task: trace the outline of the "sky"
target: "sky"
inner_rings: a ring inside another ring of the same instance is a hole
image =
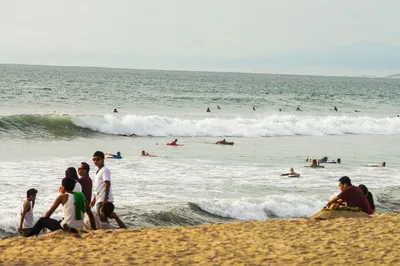
[[[241,0],[204,0],[200,1],[184,0],[148,0],[144,1],[128,0],[105,1],[101,0],[15,0],[0,2],[0,63],[71,65],[136,68],[233,71],[254,72],[286,72],[290,69],[296,70],[299,66],[288,66],[276,68],[269,66],[235,65],[231,70],[226,62],[237,59],[260,57],[265,55],[291,53],[298,51],[314,51],[327,50],[363,41],[374,42],[400,47],[400,17],[397,12],[400,8],[400,1],[388,0],[377,1],[359,0]],[[339,74],[341,66],[336,66],[331,68]],[[307,69],[319,67],[311,64]]]

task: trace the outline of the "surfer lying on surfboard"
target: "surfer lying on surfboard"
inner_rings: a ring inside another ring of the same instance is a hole
[[[167,145],[172,146],[183,146],[183,144],[177,144],[177,140],[178,141],[176,138],[175,140],[169,143],[167,143]]]
[[[145,151],[145,150],[142,150],[141,155],[142,156],[156,157],[158,156],[150,154],[146,152]]]
[[[290,168],[290,172],[288,173],[282,174],[279,176],[286,176],[293,175],[293,176],[298,174],[294,171],[294,168]]]
[[[121,159],[122,159],[121,152],[118,151],[116,155],[115,154],[105,153],[105,158]]]
[[[235,143],[233,142],[228,142],[224,139],[219,141],[218,141],[214,144],[228,145],[232,145]]]

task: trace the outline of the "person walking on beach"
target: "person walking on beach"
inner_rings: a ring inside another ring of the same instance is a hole
[[[20,224],[18,228],[18,231],[21,235],[26,236],[34,225],[33,212],[33,210],[35,203],[36,196],[38,192],[36,189],[32,188],[27,191],[26,195],[26,199],[22,207],[20,215]]]
[[[86,212],[90,220],[92,228],[96,229],[95,221],[92,213],[84,197],[83,193],[79,192],[72,192],[75,186],[76,180],[69,178],[65,178],[62,180],[62,184],[59,190],[60,194],[56,199],[50,209],[46,212],[45,216],[39,219],[30,231],[27,237],[38,235],[43,228],[46,228],[52,231],[63,229],[75,232],[79,229],[83,229],[83,213]],[[63,206],[63,220],[59,221],[51,218],[50,217],[54,211],[58,208],[60,204]]]
[[[86,162],[81,162],[81,163],[78,169],[78,173],[80,177],[79,182],[82,188],[82,192],[85,196],[86,200],[90,203],[91,202],[92,192],[92,187],[93,183],[92,180],[89,175],[90,167]]]
[[[104,160],[105,156],[103,152],[99,151],[96,151],[93,156],[93,160],[94,164],[98,167],[95,177],[94,183],[94,187],[95,195],[90,205],[91,207],[95,206],[96,213],[100,213],[100,209],[102,208],[102,205],[108,202],[113,202],[113,195],[111,187],[111,175],[110,171],[104,164]]]
[[[96,227],[98,229],[113,229],[117,228],[115,227],[109,223],[108,219],[114,219],[117,223],[120,229],[121,228],[126,228],[126,226],[114,211],[114,207],[113,203],[109,202],[108,202],[103,205],[103,206],[100,211],[100,213],[93,213],[94,217],[95,217]],[[92,229],[90,222],[90,221],[86,215],[84,223],[84,228],[90,230]]]
[[[368,214],[373,214],[373,210],[372,210],[367,198],[362,191],[361,188],[353,186],[349,177],[344,176],[339,179],[339,185],[341,193],[332,199],[328,202],[327,207],[331,209],[337,206],[342,202],[346,202],[347,206],[352,207],[358,207],[364,212]]]

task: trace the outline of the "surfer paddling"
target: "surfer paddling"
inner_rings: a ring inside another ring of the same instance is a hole
[[[232,145],[235,143],[233,142],[228,142],[224,139],[219,141],[218,141],[214,144],[227,145]]]

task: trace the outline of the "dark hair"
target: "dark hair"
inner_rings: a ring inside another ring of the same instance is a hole
[[[364,195],[367,195],[368,191],[368,189],[365,185],[361,184],[357,187],[359,187],[361,189]]]
[[[65,176],[66,178],[70,178],[75,180],[79,180],[76,169],[73,167],[69,167],[65,172]]]
[[[108,202],[104,204],[103,203],[102,209],[104,214],[108,217],[112,214],[114,210],[114,206],[112,202]]]
[[[29,197],[33,195],[36,195],[38,192],[36,189],[32,188],[28,190],[27,193],[27,197]]]
[[[367,187],[365,185],[361,184],[360,183],[359,187],[362,191],[363,193],[366,197],[373,211],[375,211],[375,206],[372,193],[370,192],[369,191]]]
[[[104,153],[101,151],[96,151],[93,155],[93,157],[100,157],[102,159],[106,158],[105,157]]]
[[[64,178],[62,181],[62,186],[68,191],[73,191],[75,186],[76,182],[74,179],[68,178]]]
[[[341,164],[339,163],[341,163],[341,159],[339,158],[337,159],[337,163]]]
[[[348,176],[344,176],[340,178],[339,181],[340,183],[344,185],[345,184],[350,186],[352,185],[351,182],[350,178]]]
[[[83,167],[82,168],[87,170],[88,174],[90,170],[90,168],[89,164],[85,162],[81,162],[81,164]]]

